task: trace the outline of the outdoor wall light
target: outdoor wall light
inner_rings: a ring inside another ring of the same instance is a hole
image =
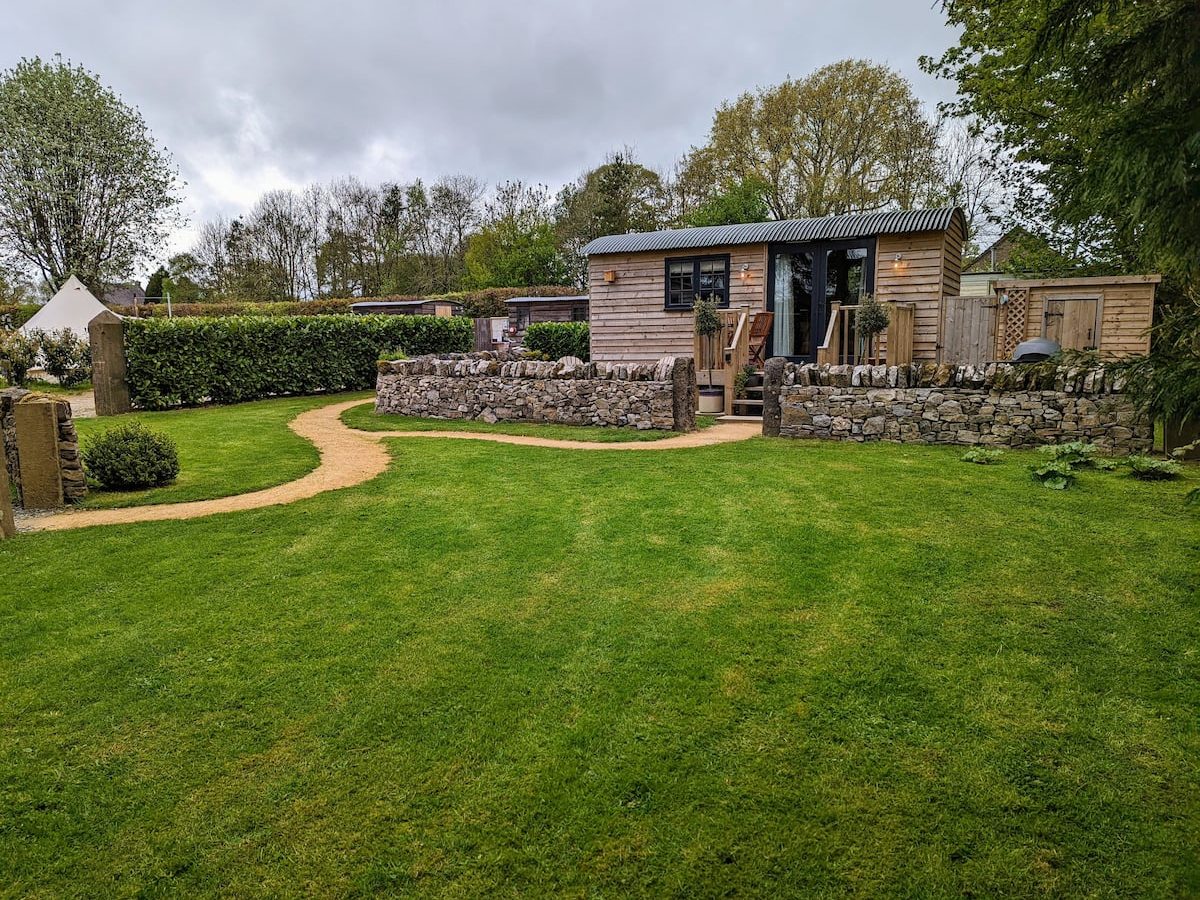
[[[751,269],[749,263],[744,263],[741,267],[740,272],[740,276],[743,281],[749,280],[751,276]]]
[[[893,269],[898,270],[904,268],[905,264],[902,253],[896,253],[894,257],[893,264]]]
[[[603,278],[606,283],[614,283],[617,279],[617,270],[606,270],[603,274]]]

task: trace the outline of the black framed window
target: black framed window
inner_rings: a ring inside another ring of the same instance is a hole
[[[665,262],[665,308],[670,309],[691,309],[697,296],[703,299],[711,299],[720,307],[729,307],[729,274],[730,258],[728,254],[679,258],[668,258]]]

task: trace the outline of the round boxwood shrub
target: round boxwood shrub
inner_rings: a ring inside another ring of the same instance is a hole
[[[176,446],[173,440],[165,434],[151,430],[139,422],[133,421],[104,431],[90,440],[84,449],[83,458],[87,473],[105,487],[112,489],[137,489],[165,485],[175,480],[180,469]]]

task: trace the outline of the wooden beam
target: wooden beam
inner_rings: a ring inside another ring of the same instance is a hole
[[[1013,279],[992,282],[995,289],[1060,287],[1066,289],[1097,286],[1129,284],[1156,284],[1161,282],[1163,276],[1156,274],[1149,275],[1099,276],[1071,278],[1031,279]]]

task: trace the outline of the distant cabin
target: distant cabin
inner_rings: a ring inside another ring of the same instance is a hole
[[[965,263],[960,281],[960,292],[961,296],[992,297],[995,292],[993,287],[997,281],[1007,278],[1019,277],[1019,273],[1009,270],[1008,266],[1014,251],[1025,232],[1023,228],[1017,227],[1009,230],[976,256]]]
[[[589,318],[589,298],[586,294],[576,296],[558,296],[540,297],[528,296],[511,298],[505,301],[508,312],[508,335],[516,343],[521,343],[528,325],[540,322],[587,322]]]
[[[462,304],[456,301],[439,298],[426,298],[409,300],[379,300],[354,302],[350,306],[351,311],[356,314],[422,315],[445,317],[460,315],[462,311]]]

